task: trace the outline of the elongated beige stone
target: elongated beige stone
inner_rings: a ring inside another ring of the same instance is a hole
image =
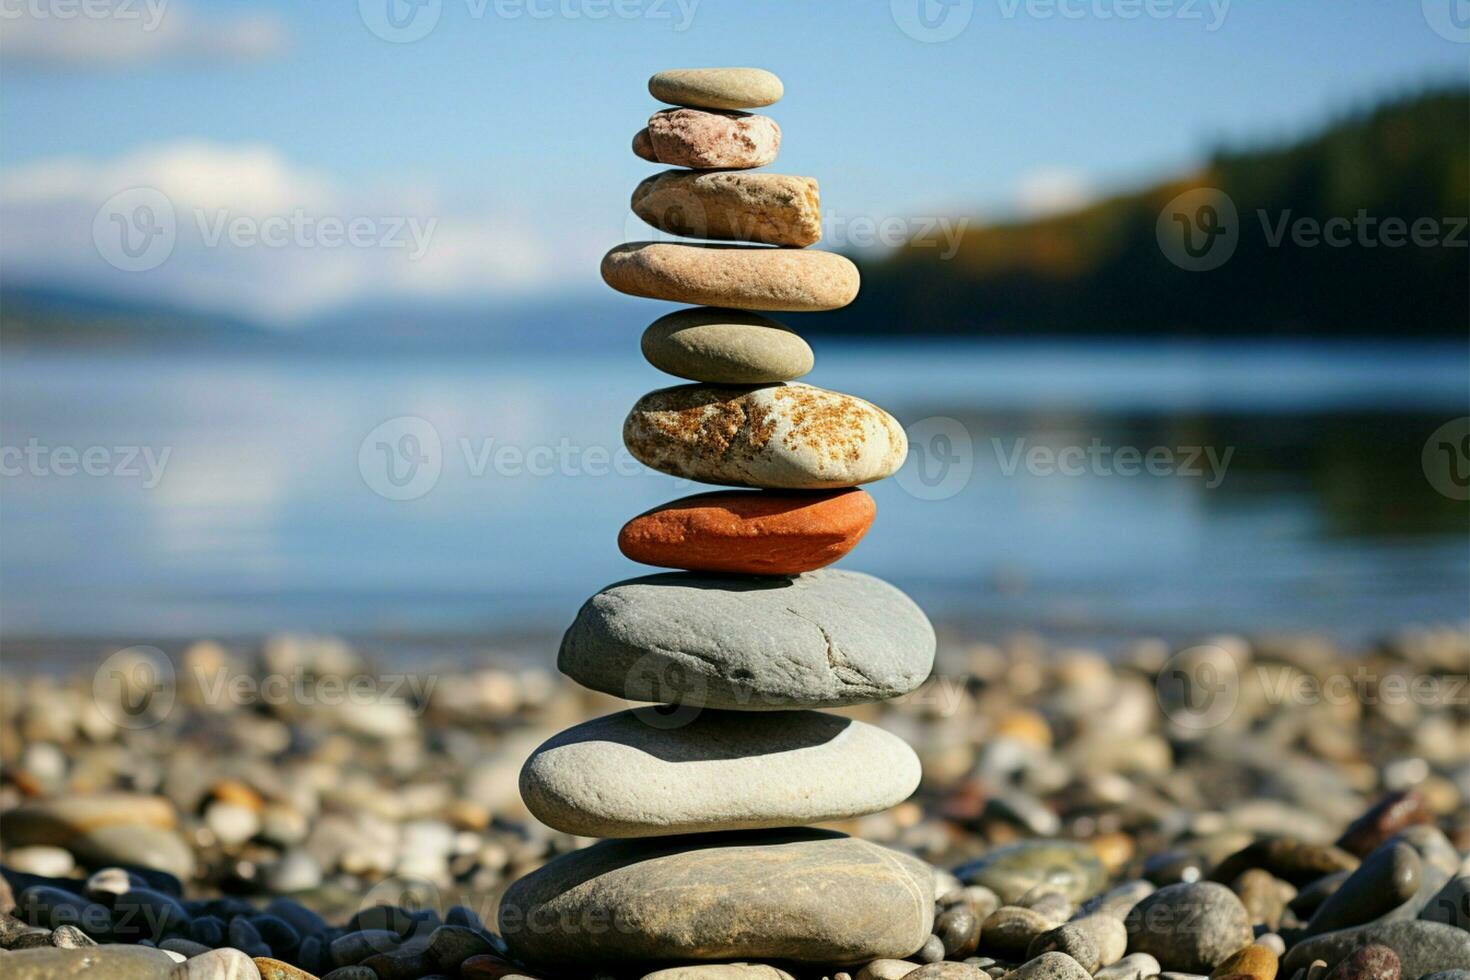
[[[725,171],[705,173],[671,170],[643,180],[634,191],[631,204],[635,213],[654,227],[673,234],[699,238],[801,247],[816,243],[822,235],[818,182],[812,178],[777,174]]]
[[[649,725],[641,711],[623,711],[574,726],[544,743],[528,760],[520,775],[520,793],[534,816],[555,829],[580,836],[625,838],[797,826],[846,819],[884,810],[906,800],[919,784],[920,762],[912,749],[901,739],[873,725],[817,711],[768,712],[753,720],[745,711],[704,711],[675,729]]]
[[[933,874],[922,861],[868,842],[817,830],[790,830],[607,841],[565,854],[512,884],[499,905],[498,926],[513,955],[539,972],[582,976],[588,963],[623,973],[626,967],[750,959],[822,964],[855,963],[910,954],[926,940],[933,923]]]
[[[701,305],[767,311],[823,311],[844,307],[856,297],[861,279],[856,266],[843,256],[825,251],[772,248],[764,246],[708,245],[636,242],[615,247],[602,259],[601,274],[609,286],[630,295]]]
[[[814,364],[814,353],[805,340],[789,328],[760,314],[721,308],[699,307],[668,314],[651,323],[642,334],[641,349],[648,362],[664,372],[694,381],[730,384],[759,384],[794,380],[810,372]]]
[[[651,116],[644,131],[647,135],[646,153],[639,139],[635,136],[634,152],[640,156],[670,165],[695,169],[746,169],[768,165],[777,158],[781,142],[781,129],[774,120],[766,116],[730,111],[712,111],[687,108],[661,111]]]
[[[747,67],[673,69],[658,72],[649,79],[648,89],[653,98],[675,105],[723,109],[738,109],[768,106],[779,100],[784,93],[784,86],[779,77],[767,70]]]
[[[784,489],[831,489],[881,480],[901,468],[908,446],[903,427],[885,411],[860,398],[799,383],[750,388],[690,384],[655,391],[638,400],[625,421],[623,435],[627,448],[638,460],[661,472],[706,483]]]

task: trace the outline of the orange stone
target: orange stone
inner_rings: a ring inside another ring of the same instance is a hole
[[[872,524],[876,509],[872,497],[860,488],[835,491],[722,491],[695,495],[655,508],[627,522],[617,538],[621,552],[632,560],[656,566],[699,571],[765,575],[791,575],[814,570],[833,563],[851,551]]]

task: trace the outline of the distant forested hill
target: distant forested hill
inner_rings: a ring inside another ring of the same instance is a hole
[[[855,304],[837,313],[802,319],[803,331],[842,334],[918,334],[985,336],[1056,334],[1464,338],[1470,330],[1470,251],[1465,223],[1470,213],[1470,88],[1432,91],[1351,116],[1294,145],[1218,152],[1204,169],[1179,180],[1098,202],[1083,210],[1032,222],[968,229],[956,255],[945,261],[941,249],[911,244],[881,261],[863,263],[863,292]],[[1167,204],[1192,188],[1216,188],[1228,195],[1238,212],[1238,242],[1230,259],[1211,271],[1190,272],[1172,263],[1160,246],[1156,225]],[[1305,246],[1293,240],[1291,228],[1302,218],[1321,226],[1334,217],[1356,222],[1333,232],[1351,244]],[[1421,241],[1434,236],[1438,244],[1389,246],[1383,233],[1385,219],[1434,221],[1434,231],[1420,221]],[[1285,221],[1286,237],[1273,244]]]

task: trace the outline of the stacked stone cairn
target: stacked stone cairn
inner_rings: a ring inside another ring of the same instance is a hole
[[[854,300],[859,272],[844,256],[806,248],[821,237],[818,186],[813,178],[756,172],[776,158],[782,134],[774,119],[750,112],[782,97],[781,80],[758,68],[660,71],[648,84],[653,97],[675,107],[656,112],[632,143],[639,157],[674,167],[643,181],[633,193],[633,211],[661,232],[732,244],[640,242],[617,246],[603,259],[602,276],[611,287],[634,296],[699,305],[661,317],[642,336],[642,351],[654,366],[693,383],[653,391],[636,402],[624,425],[624,442],[639,461],[669,475],[738,489],[698,494],[655,508],[625,524],[618,545],[629,559],[675,570],[610,585],[585,603],[562,641],[558,668],[583,686],[633,701],[657,703],[568,728],[538,748],[521,772],[521,795],[536,818],[565,833],[608,839],[562,856],[516,882],[503,898],[499,926],[515,957],[544,974],[582,976],[690,963],[753,960],[832,966],[911,955],[929,939],[934,915],[934,873],[921,861],[862,840],[805,826],[878,812],[905,800],[920,783],[920,761],[907,743],[871,724],[815,710],[880,701],[913,691],[931,673],[936,636],[921,610],[899,590],[868,575],[825,568],[854,548],[874,519],[874,502],[858,485],[888,477],[903,464],[905,432],[888,413],[858,398],[794,382],[814,366],[808,343],[763,312],[832,310]]]

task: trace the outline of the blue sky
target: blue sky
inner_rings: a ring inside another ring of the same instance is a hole
[[[388,0],[162,0],[156,29],[59,21],[54,0],[5,0],[6,11],[40,10],[0,24],[5,96],[0,104],[0,204],[10,215],[9,280],[53,277],[142,293],[160,289],[191,302],[250,303],[227,288],[237,258],[254,293],[294,264],[283,256],[189,255],[153,276],[122,277],[87,254],[82,232],[36,243],[64,223],[90,222],[100,200],[70,200],[132,181],[162,186],[171,199],[230,205],[251,214],[295,206],[339,214],[403,212],[440,220],[434,269],[404,280],[404,289],[442,295],[567,289],[595,283],[595,254],[638,229],[627,218],[627,197],[648,168],[627,150],[630,137],[657,106],[645,92],[646,77],[661,67],[752,63],[777,71],[786,82],[787,98],[769,110],[786,134],[776,169],[819,177],[828,214],[875,217],[951,214],[998,216],[1057,206],[1180,171],[1218,142],[1286,138],[1323,122],[1331,113],[1423,82],[1470,76],[1470,47],[1441,18],[1456,0],[842,0],[420,0],[434,27],[416,41],[392,44],[371,32]],[[394,278],[369,262],[364,273],[335,255],[321,274],[323,301],[295,297],[264,315],[285,320],[363,295]],[[913,14],[921,5],[948,40],[924,40]],[[151,9],[136,0],[139,23]]]

